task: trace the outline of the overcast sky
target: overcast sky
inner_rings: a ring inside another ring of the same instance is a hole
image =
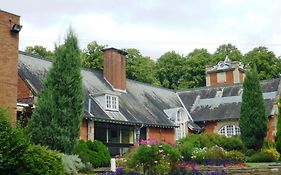
[[[0,9],[14,13],[21,16],[21,23],[23,27],[20,33],[20,50],[24,50],[26,46],[41,45],[51,50],[53,49],[55,44],[63,41],[67,28],[71,25],[77,33],[81,48],[85,48],[88,43],[92,41],[96,41],[100,44],[118,48],[136,48],[140,50],[142,54],[153,58],[157,58],[168,51],[174,50],[179,53],[185,55],[197,48],[207,48],[212,54],[219,45],[227,43],[232,43],[245,53],[257,46],[266,46],[278,56],[281,55],[281,0],[55,0],[42,1],[38,0],[2,0],[0,4]]]

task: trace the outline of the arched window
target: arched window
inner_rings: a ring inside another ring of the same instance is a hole
[[[238,126],[234,125],[227,125],[225,126],[224,126],[219,130],[218,134],[228,136],[240,135],[240,128]]]

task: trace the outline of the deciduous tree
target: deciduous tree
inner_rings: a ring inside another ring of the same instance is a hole
[[[47,58],[52,60],[54,56],[53,52],[48,50],[44,47],[39,45],[34,45],[36,46],[30,46],[26,47],[25,52],[30,54],[37,55],[42,57]]]

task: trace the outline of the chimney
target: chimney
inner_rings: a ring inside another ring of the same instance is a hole
[[[0,106],[8,109],[11,115],[11,121],[14,125],[16,121],[16,113],[17,93],[18,71],[17,67],[18,65],[18,52],[19,36],[18,32],[20,31],[22,26],[19,25],[20,17],[11,13],[0,10]]]
[[[113,48],[105,48],[107,49],[103,49],[104,55],[104,68],[103,73],[104,71],[104,77],[110,84],[114,90],[121,91],[126,91],[126,58],[127,52]]]
[[[206,86],[216,86],[230,84],[243,83],[244,79],[245,67],[241,62],[234,61],[232,62],[227,56],[224,61],[220,61],[217,65],[213,66],[207,66],[206,69]]]

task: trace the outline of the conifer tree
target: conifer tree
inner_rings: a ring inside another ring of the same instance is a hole
[[[83,93],[82,86],[81,67],[80,52],[77,39],[71,29],[70,29],[63,45],[56,47],[54,55],[54,61],[52,67],[49,71],[47,77],[43,83],[43,87],[41,92],[39,95],[38,104],[33,114],[28,127],[28,130],[31,141],[36,144],[45,145],[52,149],[58,150],[65,153],[71,153],[79,136],[83,110]]]
[[[279,110],[278,121],[277,126],[276,141],[276,147],[277,151],[281,154],[281,97],[279,100]]]
[[[241,132],[241,138],[247,148],[252,149],[258,150],[262,147],[263,141],[266,135],[267,131],[267,118],[265,112],[265,107],[261,87],[259,81],[258,74],[255,66],[246,72],[246,76],[243,85],[243,91],[241,109],[239,123],[240,128]]]

